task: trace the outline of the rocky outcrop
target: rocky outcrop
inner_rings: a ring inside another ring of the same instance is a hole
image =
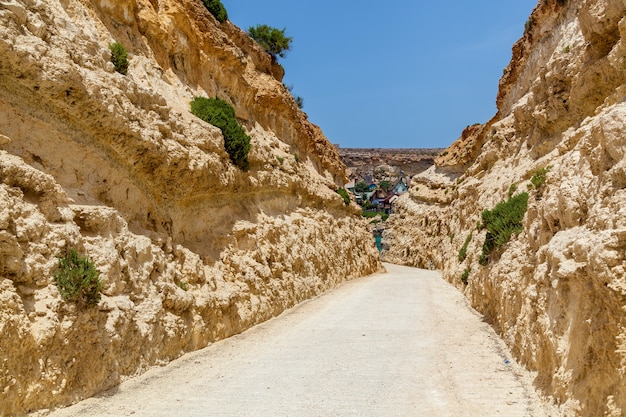
[[[411,192],[399,200],[395,214],[390,217],[384,239],[386,261],[441,269],[446,279],[459,287],[500,333],[520,361],[537,374],[536,385],[559,406],[564,416],[620,416],[626,414],[626,225],[624,219],[626,176],[626,122],[626,3],[615,0],[541,1],[528,20],[524,37],[513,47],[513,58],[500,83],[497,114],[487,125],[473,127],[436,162],[436,166],[413,180]],[[521,232],[493,254],[485,266],[478,263],[486,233],[481,227],[481,213],[520,191],[531,194]],[[536,171],[548,167],[545,185],[533,186],[530,181]],[[466,259],[458,253],[469,237]]]
[[[317,127],[309,123],[281,82],[282,72],[266,53],[230,22],[218,23],[198,1],[5,0],[0,6],[0,249],[0,415],[16,415],[75,402],[119,383],[122,379],[243,330],[348,279],[377,271],[382,267],[373,241],[355,207],[346,206],[334,190],[345,182],[345,169],[336,150]],[[58,256],[71,246],[94,261],[103,283],[103,296],[96,308],[84,308],[62,301],[52,279]],[[220,130],[190,115],[189,104],[194,96],[220,97],[230,103],[252,140],[249,172],[242,172],[229,161]],[[126,77],[114,71],[108,45],[117,40],[129,50],[130,68]]]

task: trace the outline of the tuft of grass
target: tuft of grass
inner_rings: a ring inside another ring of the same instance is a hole
[[[507,201],[503,201],[497,204],[495,208],[491,210],[486,210],[482,212],[482,228],[486,228],[487,232],[479,261],[480,265],[487,265],[489,260],[489,256],[493,250],[500,247],[509,241],[512,234],[519,234],[523,229],[523,219],[527,209],[529,194],[524,192],[511,197]]]
[[[111,52],[111,61],[114,65],[116,71],[123,75],[127,75],[129,64],[128,58],[128,54],[123,44],[115,42],[111,44],[110,43],[109,48]]]
[[[96,269],[94,263],[86,257],[81,255],[75,250],[70,248],[65,254],[59,257],[59,262],[58,267],[54,273],[53,279],[56,284],[62,299],[69,302],[74,302],[81,307],[97,305],[101,298],[102,283],[99,278],[99,273]]]

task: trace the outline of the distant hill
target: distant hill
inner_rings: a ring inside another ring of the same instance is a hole
[[[434,164],[434,158],[444,150],[440,148],[373,148],[339,148],[339,152],[340,156],[348,170],[348,175],[353,174],[362,175],[371,173],[382,168],[397,175],[402,171],[406,175],[411,176],[424,171]]]

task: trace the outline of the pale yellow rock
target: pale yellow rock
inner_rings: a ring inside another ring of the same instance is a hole
[[[488,124],[465,131],[459,141],[438,157],[437,166],[415,179],[409,193],[398,200],[383,240],[385,261],[442,269],[445,278],[456,285],[500,333],[520,361],[537,374],[535,385],[559,407],[564,416],[614,416],[626,414],[626,295],[626,227],[626,112],[624,84],[626,80],[626,3],[616,0],[541,1],[530,17],[526,34],[513,48],[513,58],[500,83],[497,114]],[[513,237],[485,267],[478,263],[486,232],[477,228],[483,211],[508,198],[512,183],[518,187],[514,193],[529,192],[530,196],[522,233]],[[550,166],[545,186],[538,190],[527,188],[534,170]],[[460,261],[458,253],[471,232],[466,260]],[[469,271],[467,287],[461,282],[463,272]]]
[[[348,279],[370,274],[382,268],[374,242],[355,206],[345,206],[335,188],[345,183],[345,170],[336,150],[301,111],[281,81],[282,71],[245,33],[228,22],[219,24],[199,1],[52,1],[13,0],[0,3],[0,282],[0,415],[14,415],[69,404],[118,384],[122,379],[244,330]],[[94,308],[82,309],[62,301],[52,279],[58,256],[71,246],[90,257],[99,271],[103,285],[102,301]],[[252,141],[249,172],[242,172],[229,161],[220,130],[192,116],[189,105],[194,96],[217,96],[231,103]],[[126,45],[131,66],[126,77],[114,71],[108,45],[116,40]]]

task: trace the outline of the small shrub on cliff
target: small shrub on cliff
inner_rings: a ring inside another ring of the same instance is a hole
[[[53,276],[55,282],[62,298],[66,301],[74,302],[81,306],[95,306],[100,300],[101,296],[102,284],[99,278],[99,273],[96,269],[94,264],[87,257],[80,255],[75,249],[69,249],[66,254],[60,257],[58,267]]]
[[[508,242],[513,233],[519,234],[523,228],[523,219],[527,209],[529,196],[528,193],[521,193],[497,204],[493,210],[486,210],[482,212],[482,228],[487,228],[487,233],[479,261],[480,265],[486,265],[489,260],[489,256],[492,251]]]
[[[271,55],[275,61],[277,56],[284,57],[286,52],[290,50],[291,44],[293,38],[285,35],[286,27],[281,30],[264,24],[253,27],[249,27],[248,32],[249,36],[253,39]]]
[[[339,188],[337,191],[337,193],[341,196],[343,200],[346,205],[349,205],[351,201],[347,191],[343,188]]]
[[[121,74],[126,75],[128,70],[129,65],[128,56],[127,52],[124,46],[120,42],[116,42],[109,45],[109,48],[111,52],[111,61],[114,65],[116,71]]]
[[[191,111],[194,115],[207,122],[219,128],[223,132],[225,149],[233,163],[244,171],[248,170],[249,164],[247,157],[250,150],[250,137],[246,135],[244,129],[238,122],[236,118],[234,109],[226,102],[218,98],[213,99],[200,97],[195,97],[191,104]]]
[[[468,268],[469,269],[465,269],[461,276],[461,280],[464,285],[467,285],[468,283],[468,278],[470,273],[470,269]]]
[[[530,181],[532,185],[535,189],[540,189],[545,183],[547,178],[546,177],[547,173],[550,171],[551,167],[552,166],[548,166],[535,171],[533,171],[533,175],[530,180]]]
[[[228,18],[227,12],[220,0],[202,0],[205,6],[210,13],[221,23],[225,22]]]
[[[299,108],[300,109],[302,109],[304,104],[303,98],[299,96],[294,96],[293,93],[293,85],[288,85],[290,86],[285,85],[286,89],[290,92],[296,104]]]
[[[471,241],[473,236],[473,232],[470,232],[459,252],[458,257],[459,261],[462,262],[466,259],[468,246]]]

